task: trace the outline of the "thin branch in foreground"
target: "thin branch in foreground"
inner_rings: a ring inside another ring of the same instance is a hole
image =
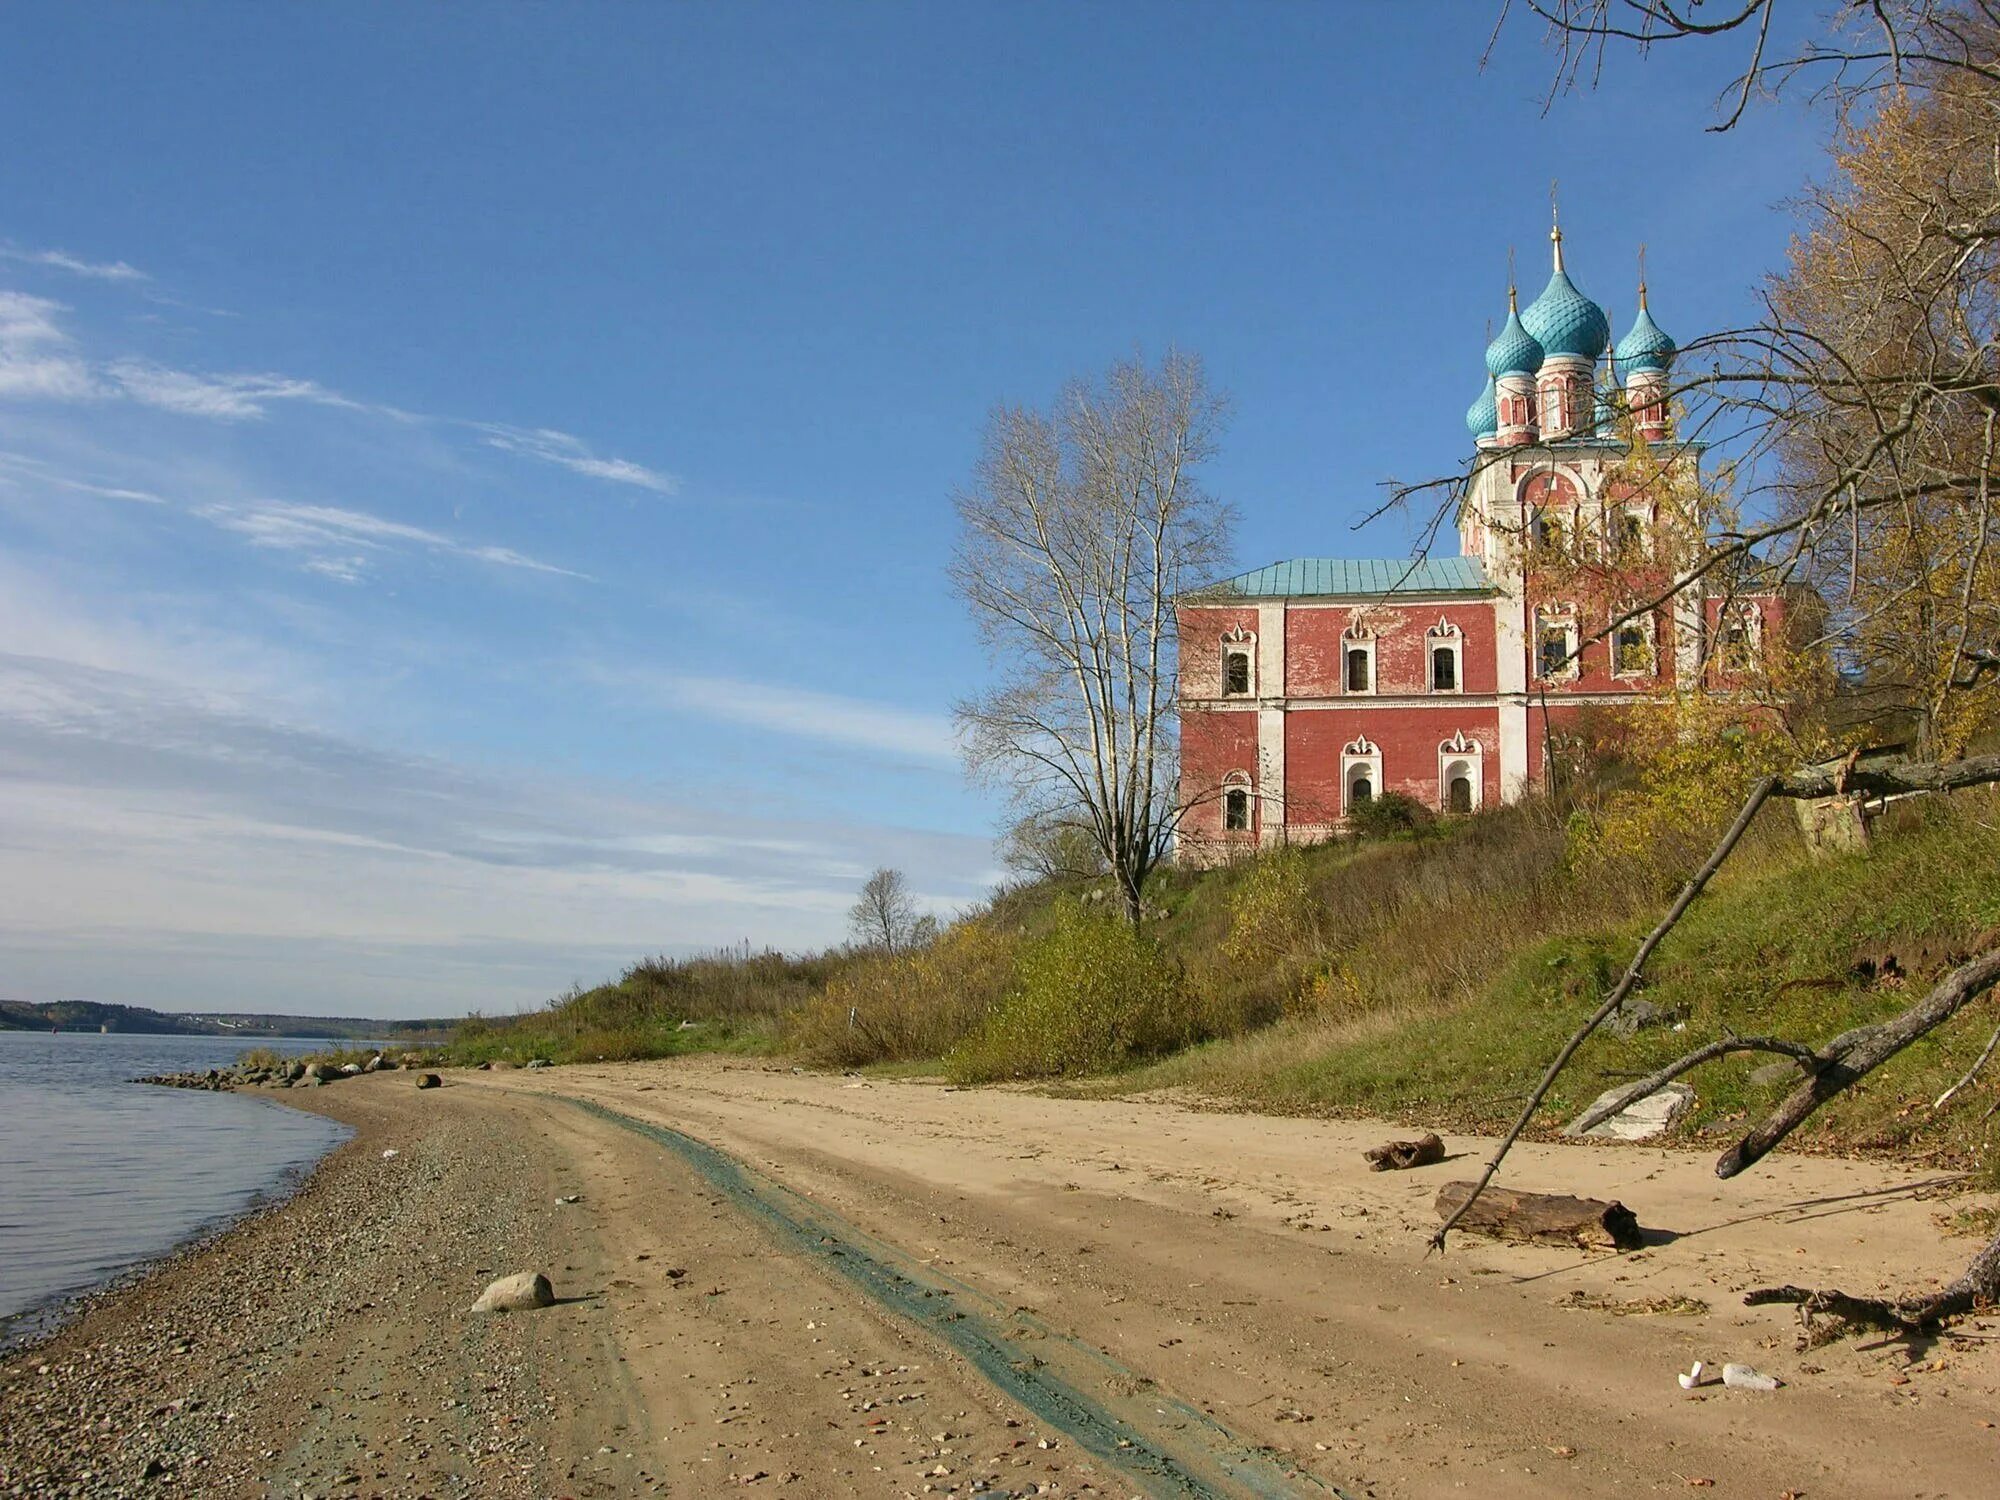
[[[1585,1133],[1659,1090],[1682,1075],[1721,1057],[1748,1052],[1769,1052],[1793,1058],[1809,1071],[1819,1067],[1819,1058],[1810,1046],[1774,1037],[1738,1037],[1731,1035],[1706,1044],[1610,1096],[1580,1117],[1573,1127],[1577,1134]]]
[[[1975,1080],[2000,1045],[2000,1028],[1996,1028],[1981,1053],[1965,1074],[1934,1101],[1932,1107],[1933,1111],[1941,1109],[1956,1095]]]
[[[1429,1250],[1443,1253],[1449,1231],[1462,1219],[1491,1180],[1545,1098],[1554,1081],[1585,1041],[1619,1008],[1638,983],[1647,961],[1729,856],[1775,788],[1775,778],[1765,777],[1755,784],[1739,814],[1702,867],[1686,883],[1666,915],[1642,943],[1618,983],[1593,1015],[1574,1033],[1548,1067],[1508,1134],[1502,1141],[1461,1205],[1430,1237]]]

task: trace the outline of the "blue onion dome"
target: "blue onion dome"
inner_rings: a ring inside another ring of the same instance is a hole
[[[1494,377],[1490,374],[1481,393],[1466,413],[1466,425],[1475,439],[1491,436],[1497,433],[1497,390]]]
[[[1540,370],[1544,357],[1543,347],[1527,330],[1515,305],[1515,295],[1510,287],[1508,319],[1499,334],[1486,349],[1485,362],[1489,375],[1495,378],[1510,374],[1534,375]]]
[[[1631,329],[1616,345],[1615,356],[1621,375],[1627,378],[1637,372],[1666,373],[1676,352],[1676,344],[1652,319],[1646,305],[1645,290],[1642,284],[1640,291],[1639,309]]]
[[[1542,347],[1546,356],[1569,355],[1596,360],[1605,351],[1610,339],[1609,323],[1602,309],[1574,286],[1563,267],[1560,230],[1553,232],[1554,270],[1549,283],[1522,316],[1523,327]]]

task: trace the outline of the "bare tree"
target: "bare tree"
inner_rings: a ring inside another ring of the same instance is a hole
[[[870,874],[849,914],[849,927],[857,946],[894,955],[920,945],[925,934],[934,930],[934,921],[920,911],[901,871],[883,866]]]
[[[1229,510],[1201,489],[1195,471],[1213,452],[1227,404],[1207,386],[1199,358],[1171,351],[1153,368],[1136,358],[1118,363],[1096,382],[1071,382],[1048,411],[1003,406],[992,412],[972,484],[956,499],[962,530],[950,576],[977,623],[1001,678],[992,691],[958,706],[969,768],[1007,789],[1027,820],[1041,827],[1068,827],[1085,837],[1115,881],[1129,919],[1138,921],[1145,880],[1167,853],[1181,814],[1174,753],[1175,597],[1218,568],[1226,552]]]

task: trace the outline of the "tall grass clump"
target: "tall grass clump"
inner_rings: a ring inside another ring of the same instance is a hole
[[[804,1061],[819,1066],[849,1068],[874,1063],[939,1058],[972,1034],[1013,984],[1018,936],[987,917],[959,921],[924,948],[896,955],[867,955],[836,975],[818,996],[805,1002],[786,1017],[780,1033],[785,1046]]]
[[[1015,986],[987,1014],[981,1027],[947,1056],[947,1071],[959,1082],[979,1082],[1018,1078],[1072,1076],[1109,1071],[1138,1058],[1161,1054],[1188,1043],[1197,1030],[1178,967],[1151,938],[1116,916],[1066,900],[1058,905],[1046,930],[1025,943],[1017,961]]]
[[[629,1060],[705,1051],[759,1052],[774,1049],[779,1018],[820,993],[830,978],[854,960],[834,951],[800,958],[776,952],[723,951],[686,958],[652,957],[637,962],[615,982],[586,989],[578,985],[537,1010],[510,1017],[470,1017],[455,1028],[447,1048],[448,1059],[461,1064],[546,1058],[556,1062]]]

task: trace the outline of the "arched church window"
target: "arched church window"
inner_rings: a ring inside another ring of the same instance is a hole
[[[1230,788],[1224,794],[1224,826],[1226,831],[1235,832],[1247,831],[1250,827],[1249,792],[1242,788]]]
[[[1479,809],[1483,754],[1483,747],[1480,741],[1460,730],[1438,747],[1438,809],[1446,814],[1469,814]]]
[[[1251,690],[1251,659],[1248,651],[1232,649],[1224,654],[1224,696],[1248,696]]]
[[[1535,548],[1546,555],[1560,553],[1564,547],[1564,531],[1562,518],[1545,510],[1537,512],[1532,525],[1532,538]]]
[[[1356,776],[1350,787],[1349,799],[1351,803],[1358,804],[1372,801],[1373,789],[1371,781],[1366,775]]]
[[[1545,610],[1538,614],[1536,641],[1536,657],[1539,676],[1547,679],[1563,679],[1576,677],[1580,673],[1575,615],[1571,608]]]
[[[1648,629],[1639,619],[1626,620],[1616,630],[1613,641],[1614,671],[1618,676],[1647,676],[1652,671],[1652,653]]]
[[[1346,685],[1348,692],[1367,693],[1371,687],[1371,653],[1362,647],[1350,646],[1346,654]]]
[[[1431,653],[1432,669],[1432,688],[1436,691],[1455,691],[1457,687],[1457,653],[1447,646],[1434,646]]]

